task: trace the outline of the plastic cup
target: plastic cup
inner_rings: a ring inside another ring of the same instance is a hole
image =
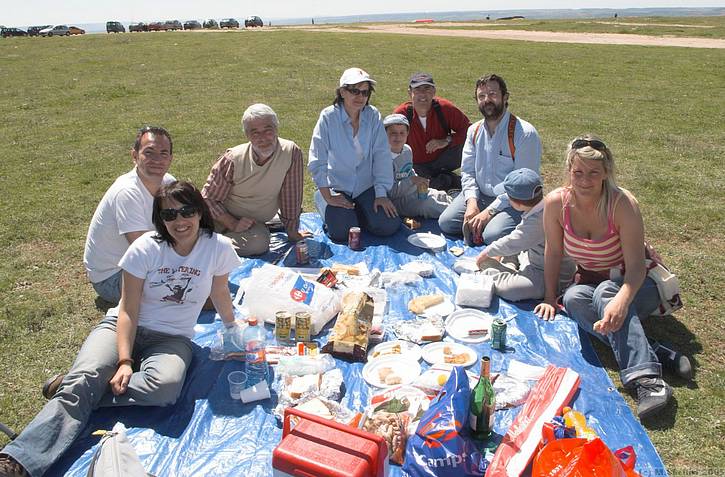
[[[270,390],[268,384],[266,380],[263,380],[245,389],[240,392],[240,398],[243,403],[248,403],[261,400],[267,399],[271,397]]]
[[[240,399],[240,393],[246,388],[247,384],[247,374],[242,371],[232,371],[228,376],[230,397],[233,399]]]

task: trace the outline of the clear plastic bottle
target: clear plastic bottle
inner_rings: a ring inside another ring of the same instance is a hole
[[[259,324],[256,317],[250,317],[248,321],[248,327],[244,330],[245,360],[246,371],[248,378],[248,385],[251,386],[268,378],[268,365],[266,361],[265,351],[266,341],[266,331],[263,325]]]

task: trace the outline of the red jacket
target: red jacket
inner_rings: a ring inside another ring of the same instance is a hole
[[[436,159],[446,148],[439,149],[430,154],[426,154],[426,143],[432,139],[445,139],[448,133],[440,123],[437,113],[432,107],[426,117],[426,131],[421,124],[417,113],[413,108],[413,116],[407,141],[413,151],[413,163],[417,164],[430,162]],[[452,134],[452,141],[449,147],[459,145],[465,142],[467,130],[471,123],[467,116],[451,102],[443,98],[435,97],[434,100],[439,102],[443,115],[447,122]],[[412,103],[408,101],[395,108],[394,113],[402,114],[407,117],[407,109]]]

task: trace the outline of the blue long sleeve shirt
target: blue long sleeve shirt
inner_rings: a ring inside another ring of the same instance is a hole
[[[476,132],[477,123],[472,124],[468,129],[467,136],[462,155],[461,173],[462,181],[462,191],[466,200],[473,197],[478,198],[482,195],[490,197],[496,197],[503,193],[503,182],[508,173],[516,169],[528,168],[539,174],[542,151],[540,138],[535,128],[529,123],[517,117],[514,133],[515,158],[512,159],[508,138],[508,125],[510,112],[506,111],[491,135],[483,122]],[[496,210],[502,210],[509,206],[508,197],[505,195],[490,205]]]
[[[308,168],[312,178],[318,188],[328,187],[347,194],[354,198],[373,186],[377,197],[386,197],[393,184],[393,164],[386,133],[378,111],[374,106],[368,105],[361,110],[357,138],[353,137],[352,122],[341,103],[322,109],[313,133],[309,151]]]

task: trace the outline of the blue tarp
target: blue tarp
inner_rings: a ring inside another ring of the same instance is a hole
[[[158,476],[231,476],[260,477],[272,475],[271,461],[272,451],[281,439],[281,427],[271,412],[276,403],[275,397],[261,404],[246,404],[230,400],[226,375],[233,370],[242,369],[242,363],[210,361],[209,347],[220,325],[211,311],[200,316],[196,330],[194,355],[180,400],[173,406],[162,408],[129,407],[100,409],[93,413],[91,421],[82,435],[47,475],[84,476],[99,439],[90,435],[95,429],[111,429],[117,421],[129,428],[128,434],[147,471]],[[491,351],[489,344],[471,345],[479,353],[492,355],[492,372],[507,368],[510,359],[540,366],[551,364],[571,368],[581,375],[580,391],[575,398],[574,407],[586,415],[591,426],[612,450],[632,444],[637,455],[637,470],[645,476],[667,476],[662,462],[646,433],[625,402],[602,367],[587,337],[582,338],[575,323],[562,315],[552,322],[541,321],[532,312],[535,302],[513,304],[495,298],[488,312],[516,316],[508,325],[508,352]],[[314,239],[310,240],[310,254],[315,265],[338,263],[354,264],[364,261],[370,269],[396,270],[404,263],[417,259],[428,261],[435,265],[435,277],[427,279],[417,288],[404,287],[389,293],[389,313],[414,318],[407,310],[407,301],[415,295],[440,291],[454,296],[456,275],[451,268],[456,258],[448,251],[433,253],[414,247],[407,242],[408,231],[404,228],[391,238],[381,239],[363,235],[364,251],[354,252],[345,245],[331,243],[323,233],[320,217],[315,214],[303,214],[302,227],[314,233]],[[362,410],[368,402],[369,389],[361,376],[362,364],[337,360],[344,374],[346,391],[342,403],[354,410]],[[229,277],[233,288],[255,268],[266,262],[277,262],[281,265],[296,266],[293,250],[283,240],[275,240],[269,253],[259,259],[248,259]],[[504,435],[518,410],[497,411],[495,429],[499,439]],[[438,233],[436,221],[426,221],[422,230]],[[317,338],[324,344],[330,329],[329,324]],[[392,465],[391,476],[400,476],[400,468]],[[463,246],[461,241],[448,240],[448,246]],[[266,326],[271,340],[273,332],[272,327]],[[467,250],[466,255],[476,255],[476,250]],[[478,363],[470,369],[477,371]]]

